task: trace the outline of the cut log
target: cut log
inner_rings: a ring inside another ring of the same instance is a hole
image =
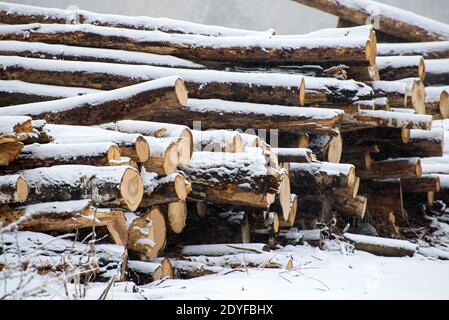
[[[98,90],[85,88],[55,86],[23,82],[14,80],[0,80],[0,107],[16,105],[55,100],[98,92]]]
[[[274,205],[276,214],[279,214],[284,220],[288,220],[291,213],[291,191],[289,174],[285,174],[282,178],[279,189],[278,193],[277,193]]]
[[[436,59],[434,60],[426,60],[426,72],[425,85],[449,85],[449,59]]]
[[[23,175],[28,183],[29,189],[28,203],[92,199],[95,205],[101,206],[108,205],[123,207],[127,208],[132,211],[137,209],[142,198],[143,192],[143,185],[139,173],[133,168],[120,166],[116,167],[98,167],[74,165],[68,166],[56,166],[48,168],[40,168],[24,171]]]
[[[373,88],[376,98],[380,98],[387,97],[390,106],[398,108],[405,108],[407,105],[407,98],[408,92],[406,84],[401,82],[385,81],[376,81],[369,83]]]
[[[81,23],[114,27],[121,27],[130,29],[145,30],[149,31],[156,30],[170,33],[191,34],[198,34],[210,36],[229,36],[270,35],[274,33],[273,28],[266,31],[255,31],[200,24],[184,21],[164,18],[142,17],[136,17],[121,15],[114,15],[97,13],[84,10],[68,10],[31,6],[12,3],[0,3],[0,22],[6,24],[46,23],[68,23],[72,24]]]
[[[426,158],[431,157],[439,157],[443,156],[444,148],[444,137],[442,129],[435,129],[431,130],[410,130],[410,138],[407,144],[383,145],[381,149],[380,157],[375,156],[376,159],[385,158],[414,157]]]
[[[417,114],[426,114],[425,103],[425,89],[424,82],[417,78],[408,78],[400,80],[396,81],[398,82],[406,83],[408,92],[407,99],[407,107],[415,109]]]
[[[309,137],[309,147],[316,156],[316,158],[320,161],[335,163],[339,163],[342,155],[343,147],[343,143],[341,135],[333,136],[328,135],[310,134]]]
[[[312,150],[304,148],[272,148],[272,152],[277,155],[278,159],[280,163],[288,163],[292,162],[301,163],[308,163],[315,162],[316,158],[312,151]]]
[[[181,138],[164,138],[144,137],[150,147],[150,151],[151,151],[149,159],[145,162],[143,162],[143,166],[147,171],[154,172],[162,176],[166,176],[171,174],[175,172],[178,166],[179,162],[179,143],[181,142]]]
[[[165,220],[163,215],[158,208],[152,208],[142,217],[135,216],[131,218],[127,217],[129,225],[128,230],[129,237],[128,240],[128,248],[137,254],[142,261],[150,261],[158,257],[164,249],[166,244],[166,229]]]
[[[183,173],[174,173],[168,176],[158,179],[156,173],[149,173],[142,171],[141,175],[144,187],[143,198],[139,206],[143,208],[148,208],[155,205],[162,204],[175,203],[179,201],[185,201],[191,189],[191,185]]]
[[[299,230],[296,228],[291,228],[288,230],[281,230],[277,236],[276,240],[280,241],[283,245],[290,244],[294,245],[302,241],[304,241],[313,246],[320,248],[324,247],[323,246],[324,237],[320,229],[308,230]]]
[[[304,77],[297,75],[254,73],[242,73],[206,70],[194,70],[174,68],[165,68],[149,66],[140,66],[74,61],[65,61],[4,56],[0,58],[0,78],[4,80],[21,80],[36,83],[64,86],[70,86],[109,90],[116,89],[159,78],[173,76],[182,77],[189,93],[189,97],[207,99],[221,99],[259,103],[266,103],[297,106],[303,105],[305,88]]]
[[[366,100],[372,99],[374,96],[373,90],[368,86],[363,83],[352,80],[346,80],[344,81],[331,78],[325,78],[305,77],[305,96],[304,105],[314,106],[314,105],[322,107],[327,106],[334,108],[346,108],[356,102]]]
[[[24,38],[22,41],[0,41],[0,55],[5,56],[17,56],[33,58],[53,59],[75,61],[103,62],[124,64],[141,65],[148,65],[164,67],[170,67],[192,69],[204,69],[205,67],[199,64],[183,59],[167,55],[154,54],[138,52],[134,52],[121,50],[115,50],[98,48],[80,47],[33,42],[23,42]]]
[[[425,90],[426,100],[425,98],[426,114],[433,115],[434,119],[442,118],[444,119],[449,118],[449,85],[444,87],[426,87]]]
[[[150,119],[152,114],[161,112],[165,112],[170,109],[179,109],[187,103],[187,91],[182,80],[177,77],[168,77],[107,92],[102,92],[96,93],[53,101],[36,103],[0,108],[0,115],[4,116],[13,115],[29,115],[36,119],[43,119],[49,122],[62,124],[85,125],[90,125],[99,124],[110,121],[121,120],[128,117],[139,118],[146,118]],[[109,111],[114,109],[114,113]]]
[[[186,279],[184,280],[191,279],[201,277],[209,275],[216,274],[223,271],[223,267],[209,266],[199,262],[197,262],[182,260],[172,259],[171,261],[173,266],[174,278],[179,279]]]
[[[36,168],[41,167],[48,167],[60,165],[76,164],[81,165],[104,166],[109,165],[110,161],[117,161],[121,159],[119,147],[112,143],[88,143],[84,144],[35,144],[23,147],[21,155],[4,170],[7,172],[11,172]]]
[[[245,148],[244,142],[242,137],[237,131],[219,130],[213,130],[201,131],[193,130],[194,151],[219,152],[229,152],[233,153],[240,152],[244,152]]]
[[[46,124],[45,128],[53,138],[55,144],[69,144],[78,143],[87,144],[103,142],[110,142],[115,143],[118,147],[122,156],[127,157],[136,162],[143,162],[147,161],[150,155],[150,149],[147,141],[142,135],[136,134],[128,134],[97,128],[81,126],[60,125]]]
[[[8,166],[12,162],[20,155],[23,145],[15,135],[8,135],[0,134],[0,167]]]
[[[179,246],[188,244],[193,245],[199,245],[227,243],[233,244],[250,243],[250,229],[247,215],[242,211],[217,211],[216,213],[212,213],[203,219],[195,215],[188,215],[186,225],[182,233],[177,235],[172,235],[169,239],[170,246]],[[181,254],[190,255],[183,250]]]
[[[395,257],[413,256],[418,249],[418,245],[412,243],[408,241],[368,236],[345,233],[344,237],[348,240],[354,245],[357,250],[366,251],[376,255],[382,256]]]
[[[364,151],[369,151],[369,153],[378,153],[377,149],[372,149],[371,145],[378,145],[381,151],[383,145],[398,145],[409,142],[411,129],[405,129],[382,127],[378,127],[376,128],[369,128],[343,134],[344,152],[349,154],[353,153],[360,154],[361,148],[359,147],[364,146]]]
[[[387,43],[378,44],[377,48],[377,52],[378,56],[413,56],[420,55],[427,59],[442,59],[449,58],[449,41],[437,41],[433,42],[425,42],[407,43],[403,43],[385,44]]]
[[[340,188],[335,188],[334,187],[333,192],[337,198],[338,197],[342,199],[348,199],[355,198],[358,194],[360,186],[360,179],[361,178],[357,177],[355,182],[352,186]]]
[[[422,173],[421,167],[421,163],[420,159],[416,158],[399,158],[397,159],[392,159],[380,161],[373,162],[370,169],[366,170],[358,170],[357,174],[362,180],[377,179],[407,178],[420,177]]]
[[[380,76],[382,80],[391,81],[398,80],[406,78],[420,78],[423,82],[426,76],[426,64],[422,56],[386,56],[382,57],[377,57],[376,62],[379,70]]]
[[[145,136],[152,136],[158,138],[180,137],[183,140],[178,144],[179,150],[178,149],[179,166],[182,168],[188,166],[193,150],[193,138],[192,133],[189,127],[175,124],[155,122],[130,120],[124,120],[116,122],[100,125],[101,128],[126,133],[134,133],[141,134]]]
[[[354,79],[354,80],[363,82],[376,81],[381,80],[378,68],[376,64],[369,66],[363,66],[359,67],[357,66],[352,66],[350,67],[346,70],[348,79]]]
[[[203,130],[219,128],[226,129],[234,129],[239,128],[244,130],[250,127],[255,130],[277,129],[282,132],[286,131],[299,133],[319,131],[323,128],[327,128],[341,121],[343,115],[343,111],[335,109],[308,108],[296,107],[295,108],[276,105],[259,104],[209,99],[211,100],[204,100],[190,99],[186,107],[171,114],[160,114],[154,117],[159,121],[174,122],[179,124],[190,125],[195,121],[201,121],[201,126]]]
[[[266,167],[266,158],[260,153],[226,153],[194,152],[189,168],[184,169],[188,179],[192,184],[192,192],[188,195],[188,199],[207,203],[240,205],[267,209],[275,200],[275,195],[278,191],[282,178],[286,173],[282,170]]]
[[[366,124],[372,123],[375,126],[381,126],[395,128],[415,129],[430,130],[432,125],[432,116],[426,115],[420,115],[403,113],[399,113],[384,111],[377,110],[373,111],[369,110],[361,110],[359,114],[354,116],[355,119]]]
[[[97,26],[86,24],[71,25],[65,24],[31,24],[16,26],[0,27],[0,40],[24,40],[34,42],[42,42],[54,44],[111,49],[117,49],[156,54],[168,54],[187,59],[207,61],[261,65],[309,64],[332,63],[336,64],[341,63],[356,65],[371,65],[375,63],[376,43],[369,37],[358,37],[348,38],[342,37],[334,38],[302,36],[290,37],[213,37],[198,35],[187,35],[169,34],[157,31],[145,31]]]
[[[76,200],[78,201],[54,202],[37,204],[14,208],[12,209],[0,210],[0,221],[5,225],[16,222],[18,223],[18,229],[27,231],[44,232],[54,231],[63,232],[79,229],[106,226],[114,231],[110,233],[117,245],[126,245],[127,241],[127,230],[125,218],[122,211],[115,211],[108,209],[98,209],[92,205],[92,200]]]
[[[343,199],[337,198],[334,205],[334,209],[339,213],[345,215],[357,217],[363,220],[367,208],[367,204],[368,200],[365,196],[356,196],[355,198]]]
[[[420,177],[414,178],[401,179],[402,191],[404,192],[415,193],[440,192],[440,178],[436,175],[424,175]]]
[[[291,183],[293,192],[300,195],[304,192],[313,193],[318,190],[330,189],[335,188],[352,186],[356,181],[355,169],[353,165],[347,164],[337,164],[331,163],[320,162],[316,163],[291,163],[290,167]]]
[[[368,23],[373,23],[375,28],[384,33],[409,41],[436,41],[449,40],[449,26],[443,23],[407,11],[374,1],[367,0],[363,1],[325,0],[295,0],[295,1],[338,16],[341,18],[359,25],[364,25]]]
[[[250,227],[251,239],[252,242],[266,242],[271,248],[272,241],[279,230],[281,217],[276,212],[270,211],[265,211],[262,215],[258,212],[253,212],[249,214]]]
[[[388,180],[379,180],[365,181],[361,184],[361,188],[360,192],[368,198],[368,207],[370,218],[374,219],[374,222],[377,222],[381,225],[388,223],[389,217],[392,213],[395,217],[405,218],[405,213],[403,205],[402,188],[400,179],[390,179]]]
[[[0,176],[0,204],[13,203],[19,203],[24,202],[28,199],[29,189],[27,181],[22,175],[15,174],[15,175]]]

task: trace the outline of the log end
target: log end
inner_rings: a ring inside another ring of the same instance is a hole
[[[178,160],[179,164],[177,165],[181,168],[185,168],[188,167],[191,158],[193,153],[193,139],[191,131],[186,129],[183,133],[181,139],[178,144]]]
[[[27,200],[29,191],[28,185],[24,177],[20,176],[19,177],[16,183],[17,197],[19,202],[24,202]]]
[[[180,234],[183,230],[186,224],[187,212],[187,206],[185,201],[179,201],[175,203],[170,203],[168,206],[168,219],[170,226],[171,230],[176,234]]]
[[[138,160],[138,162],[144,162],[148,160],[150,156],[150,150],[148,142],[142,137],[138,137],[135,143],[136,152]]]
[[[440,96],[440,101],[439,106],[440,112],[443,118],[444,119],[445,119],[449,118],[449,92],[447,91],[443,91]]]
[[[240,153],[245,152],[245,146],[244,141],[241,135],[240,135],[237,131],[235,135],[234,135],[232,143],[233,143],[233,152],[236,153]]]
[[[167,149],[164,155],[163,166],[164,173],[165,175],[169,175],[173,173],[177,170],[178,165],[180,165],[179,150],[179,145],[183,146],[185,145],[180,142],[182,142],[182,138],[179,142],[171,144]],[[190,157],[189,160],[190,162]]]
[[[425,87],[423,81],[422,81],[418,79],[413,81],[412,89],[411,94],[412,105],[415,110],[417,114],[426,114],[425,99]]]
[[[176,94],[180,104],[183,106],[185,106],[187,105],[188,97],[188,92],[184,82],[182,79],[178,79],[177,81],[176,79],[175,88]]]
[[[121,182],[120,187],[120,191],[121,195],[130,211],[135,211],[140,204],[143,197],[144,190],[143,183],[139,173],[134,169],[128,168],[124,173]]]
[[[175,191],[180,201],[185,201],[187,198],[188,193],[191,191],[191,186],[190,184],[182,174],[177,174],[174,184]]]
[[[306,94],[305,93],[305,81],[302,77],[299,86],[299,102],[298,100],[299,106],[304,106],[305,102],[305,98]]]
[[[121,156],[119,148],[115,145],[113,145],[108,149],[107,153],[107,157],[109,161],[117,161],[121,160]]]
[[[422,175],[422,168],[420,159],[417,159],[416,164],[416,175],[417,177],[421,177]]]
[[[172,279],[174,276],[174,272],[173,267],[171,262],[169,258],[164,257],[161,262],[162,276],[164,279],[169,278],[167,279]]]
[[[375,39],[371,39],[367,41],[365,48],[365,55],[366,59],[369,63],[370,66],[372,66],[376,64],[377,46]]]
[[[152,228],[154,232],[153,244],[152,248],[149,259],[154,259],[158,257],[160,253],[164,250],[166,243],[166,226],[164,217],[159,208],[152,208],[145,217],[148,220],[152,221]]]
[[[402,143],[407,144],[409,142],[410,138],[410,129],[406,128],[402,128],[401,133],[401,137]]]
[[[422,82],[423,81],[424,83],[425,79],[426,73],[425,61],[423,57],[421,57],[418,67],[418,75]]]
[[[343,141],[341,136],[340,134],[332,138],[328,145],[328,147],[326,151],[327,155],[326,156],[328,162],[335,163],[340,163],[341,158],[343,150]]]

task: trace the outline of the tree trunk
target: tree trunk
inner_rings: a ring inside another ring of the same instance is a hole
[[[408,78],[420,78],[423,82],[426,76],[426,65],[422,56],[418,55],[419,56],[393,56],[377,57],[376,62],[379,70],[380,76],[382,80],[391,81],[403,79]]]
[[[162,176],[166,176],[171,174],[175,172],[180,162],[179,157],[179,143],[182,141],[181,138],[163,138],[145,137],[146,141],[147,141],[150,148],[150,155],[149,159],[145,162],[143,162],[143,166],[147,171],[151,172],[155,172]]]
[[[19,203],[24,202],[28,199],[29,192],[28,181],[21,175],[16,174],[12,175],[0,176],[0,204],[13,203]]]
[[[433,120],[444,119],[449,118],[449,86],[444,87],[426,87],[425,90],[426,99],[425,102],[426,110],[426,114],[433,115]]]
[[[442,59],[449,58],[449,41],[439,41],[437,42],[424,42],[406,43],[378,44],[377,49],[377,56],[413,56],[422,55],[426,59]]]
[[[343,143],[341,135],[339,134],[336,136],[324,135],[312,134],[308,136],[310,142],[309,147],[316,156],[318,160],[328,162],[335,163],[339,163],[342,155],[343,147]]]

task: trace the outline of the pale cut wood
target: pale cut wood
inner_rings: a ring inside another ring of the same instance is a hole
[[[0,134],[0,167],[4,167],[7,166],[19,156],[23,147],[23,145],[15,135],[7,134],[9,135]]]
[[[315,155],[318,160],[328,162],[335,163],[339,163],[341,159],[343,148],[343,143],[341,135],[339,134],[335,136],[328,135],[311,134],[309,137],[309,147]]]
[[[18,174],[13,174],[15,175],[10,175],[0,176],[0,204],[13,203],[19,203],[24,202],[28,199],[29,189],[28,184],[26,180],[23,176]]]
[[[180,138],[163,138],[145,137],[147,142],[150,147],[150,155],[149,159],[145,162],[143,162],[143,166],[147,171],[154,172],[162,176],[166,176],[171,174],[175,172],[180,162],[179,157],[179,143],[183,140]]]
[[[243,139],[239,132],[235,131],[221,130],[213,130],[201,131],[193,130],[194,151],[219,152],[230,152],[235,153],[240,152],[244,152],[245,146]]]

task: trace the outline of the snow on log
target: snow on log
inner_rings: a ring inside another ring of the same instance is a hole
[[[401,82],[385,81],[374,81],[370,83],[374,91],[376,98],[380,98],[387,97],[390,106],[398,108],[405,108],[407,105],[407,98],[408,92],[406,84]]]
[[[402,178],[417,177],[421,176],[422,172],[421,163],[420,159],[416,158],[398,158],[396,159],[391,159],[380,161],[376,161],[372,163],[369,169],[362,170],[358,170],[357,174],[362,180],[373,179],[383,179]]]
[[[5,227],[11,223],[16,223],[19,230],[42,232],[56,231],[60,232],[69,231],[85,228],[107,226],[116,244],[121,245],[126,245],[127,239],[127,230],[125,218],[123,212],[106,209],[97,208],[93,206],[91,200],[88,199],[84,200],[79,200],[63,202],[57,202],[43,203],[24,206],[11,209],[0,210],[0,220]]]
[[[392,111],[389,109],[391,109],[389,101],[387,97],[380,97],[374,99],[374,110],[379,110],[388,111]]]
[[[305,85],[303,77],[299,75],[254,73],[243,73],[207,70],[194,70],[175,68],[166,68],[150,66],[140,66],[120,64],[87,62],[79,61],[68,61],[0,56],[0,78],[4,80],[18,80],[53,85],[82,87],[107,90],[116,89],[155,79],[172,76],[182,77],[189,93],[189,97],[207,99],[211,98],[260,103],[266,103],[297,106],[304,104],[304,91]]]
[[[3,232],[2,237],[3,252],[0,256],[0,265],[4,265],[9,261],[13,261],[21,257],[25,257],[24,259],[27,264],[28,268],[33,268],[44,273],[53,272],[57,273],[67,268],[80,267],[84,266],[97,273],[96,279],[102,279],[116,276],[118,271],[123,264],[123,259],[126,250],[125,246],[109,244],[96,244],[94,256],[90,259],[86,257],[86,253],[91,252],[91,245],[58,238],[46,234],[27,231],[20,231],[18,232]],[[63,252],[65,259],[61,259],[61,252]]]
[[[61,99],[71,97],[98,92],[98,90],[85,88],[68,87],[64,87],[30,83],[28,83],[16,80],[0,80],[0,107],[39,102]]]
[[[34,42],[12,41],[0,41],[0,55],[5,56],[17,56],[33,58],[54,59],[76,61],[104,62],[124,64],[143,65],[192,69],[204,69],[205,67],[199,64],[194,63],[190,61],[167,55],[163,55],[119,50],[115,50],[98,48],[80,47],[61,45]]]
[[[0,176],[0,204],[13,203],[19,203],[24,202],[27,200],[29,193],[29,189],[27,181],[22,175],[15,174],[13,175],[8,175]]]
[[[17,134],[30,132],[33,129],[32,124],[32,119],[26,116],[16,115],[9,116],[5,115],[0,118],[0,134],[5,135],[3,134],[17,135]]]
[[[425,90],[426,100],[425,98],[426,114],[434,115],[434,119],[442,118],[444,119],[449,118],[449,86],[445,86],[441,87],[426,87]]]
[[[204,131],[192,130],[194,146],[194,151],[219,152],[232,152],[230,153],[245,152],[245,146],[242,138],[238,131],[219,130],[210,130]]]
[[[220,128],[225,129],[266,129],[279,129],[280,131],[299,132],[321,130],[319,128],[333,126],[339,122],[342,118],[344,113],[342,110],[304,107],[289,107],[278,105],[261,104],[229,101],[210,99],[189,99],[187,106],[171,114],[162,114],[156,115],[157,121],[166,122],[173,122],[185,125],[191,125],[195,121],[201,121],[201,126],[203,130]]]
[[[41,167],[49,167],[59,165],[75,164],[82,165],[107,166],[110,161],[117,161],[121,159],[119,148],[115,144],[111,143],[101,142],[102,143],[70,144],[36,144],[25,146],[22,151],[19,157],[8,166],[5,170],[11,172]]]
[[[360,101],[372,99],[374,96],[373,90],[366,84],[352,80],[340,80],[332,78],[327,78],[305,77],[305,96],[304,105],[316,105],[321,107],[326,106],[333,108],[337,108],[340,106],[343,108]]]
[[[394,257],[413,256],[418,249],[418,245],[410,243],[409,241],[392,239],[376,237],[360,235],[345,233],[344,237],[352,243],[358,251],[359,250],[366,251],[376,255]]]
[[[377,48],[377,52],[378,56],[413,56],[420,55],[427,59],[444,59],[449,58],[449,41],[437,41],[433,42],[427,42],[405,43],[386,43],[378,44]]]
[[[8,24],[45,23],[57,23],[68,24],[84,23],[88,24],[150,31],[157,30],[170,33],[191,34],[199,34],[209,36],[229,36],[270,35],[274,33],[273,28],[266,31],[255,31],[200,24],[179,20],[164,18],[156,18],[144,16],[138,17],[97,13],[84,10],[68,10],[40,7],[10,3],[0,2],[0,23]]]
[[[311,150],[306,148],[272,148],[272,152],[277,155],[278,159],[280,163],[288,163],[292,162],[301,163],[308,163],[316,161],[316,158]]]
[[[165,248],[166,242],[166,226],[164,217],[159,208],[155,207],[146,212],[142,218],[128,213],[126,217],[129,225],[128,228],[128,249],[130,250],[138,256],[140,260],[146,261],[150,261],[158,257]]]
[[[261,65],[266,64],[316,64],[332,62],[336,64],[341,63],[356,65],[374,65],[376,57],[376,44],[369,36],[345,37],[332,38],[324,36],[320,37],[276,37],[244,36],[214,37],[198,35],[169,34],[157,31],[145,31],[97,26],[86,24],[71,25],[67,24],[27,24],[29,25],[0,26],[0,40],[40,42],[64,45],[126,50],[155,54],[169,54],[178,57],[192,60]]]
[[[377,110],[373,111],[369,110],[360,110],[360,114],[353,116],[356,120],[367,124],[371,123],[375,126],[379,126],[395,128],[415,129],[430,130],[432,125],[432,116],[428,115],[420,115],[403,113],[399,113]]]
[[[324,134],[309,134],[309,147],[318,160],[333,163],[339,163],[342,155],[343,147],[343,143],[341,135],[339,134],[335,136]]]
[[[185,256],[206,256],[210,257],[215,256],[235,255],[248,253],[259,254],[263,254],[264,252],[268,252],[268,248],[266,244],[256,243],[243,243],[241,244],[222,244],[200,245],[191,245],[183,247],[181,253]]]
[[[189,261],[185,260],[171,259],[171,262],[173,266],[174,277],[177,279],[191,279],[200,277],[219,273],[227,270],[222,267],[214,266],[208,266],[202,263],[198,262]]]
[[[166,138],[144,137],[148,144],[150,148],[150,156],[148,160],[142,163],[145,169],[150,172],[155,172],[162,176],[166,176],[171,174],[175,172],[180,162],[179,157],[179,143],[182,141],[180,137],[176,138]]]
[[[382,32],[407,41],[415,41],[419,42],[426,41],[438,41],[449,40],[449,26],[438,21],[401,9],[374,1],[368,0],[295,0],[295,1],[320,10],[336,15],[341,18],[359,25],[365,25],[375,14],[379,22],[374,27]]]
[[[406,78],[419,78],[424,81],[426,74],[426,64],[423,57],[418,55],[419,56],[392,56],[376,57],[376,63],[382,80],[391,81],[398,80]]]
[[[155,205],[161,204],[174,203],[180,201],[185,201],[191,190],[191,185],[184,174],[177,172],[162,178],[158,178],[157,174],[143,171],[141,173],[144,189],[143,198],[139,207],[148,208]]]
[[[407,78],[405,79],[397,80],[397,82],[401,82],[406,84],[408,92],[407,99],[407,107],[415,109],[417,114],[426,114],[425,101],[425,88],[424,83],[421,79],[417,78]]]
[[[123,207],[127,208],[132,211],[137,209],[142,198],[143,192],[143,184],[139,174],[136,170],[130,167],[119,166],[107,167],[98,167],[74,165],[68,166],[57,166],[46,168],[39,168],[23,171],[23,175],[28,183],[29,189],[28,203],[92,199],[95,205],[102,206],[107,205]]]
[[[150,149],[148,143],[142,135],[138,134],[131,134],[112,131],[94,127],[46,124],[45,128],[54,139],[54,143],[59,144],[71,144],[75,143],[80,144],[87,144],[103,142],[110,142],[115,144],[119,147],[120,153],[123,157],[128,157],[134,161],[139,162],[143,162],[147,161],[150,155]]]
[[[425,85],[449,85],[449,59],[435,59],[433,60],[426,60],[426,66]]]
[[[169,259],[164,258],[159,261],[157,259],[153,262],[133,260],[128,261],[127,265],[128,269],[128,274],[131,280],[138,285],[144,285],[156,281],[167,279],[172,279],[174,276],[174,270],[172,264]]]
[[[135,85],[106,92],[93,93],[87,95],[46,102],[41,102],[0,108],[0,116],[26,115],[31,116],[36,119],[43,119],[49,122],[62,124],[85,125],[90,125],[99,124],[110,121],[120,120],[131,117],[138,118],[151,118],[151,114],[165,112],[171,109],[179,109],[186,105],[187,101],[187,91],[182,80],[178,77],[168,77],[146,82]]]
[[[192,184],[192,191],[187,197],[192,200],[209,203],[239,205],[262,208],[268,208],[274,201],[275,195],[279,189],[282,176],[287,173],[283,170],[267,167],[265,157],[260,153],[228,153],[206,152],[194,152],[190,165],[185,170],[188,179]]]

